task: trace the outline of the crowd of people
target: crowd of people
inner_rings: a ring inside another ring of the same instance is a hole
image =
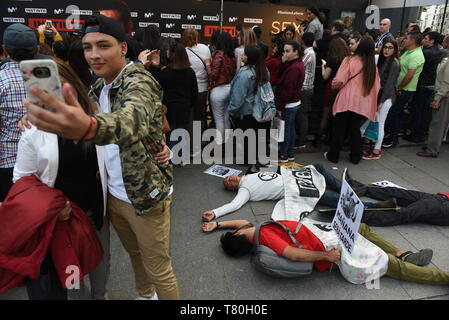
[[[406,33],[395,37],[390,33],[391,21],[383,18],[377,30],[368,30],[363,33],[347,31],[342,20],[333,21],[329,29],[324,29],[321,12],[310,6],[301,33],[291,26],[272,36],[270,45],[261,41],[261,27],[240,28],[236,38],[225,32],[214,32],[209,46],[202,44],[197,30],[184,30],[181,40],[163,38],[155,25],[136,30],[132,38],[120,22],[102,15],[95,15],[87,20],[82,34],[57,31],[50,23],[35,30],[21,24],[12,24],[4,32],[0,69],[0,211],[11,210],[15,189],[24,188],[32,193],[45,187],[61,191],[68,199],[62,208],[48,208],[47,219],[33,226],[38,241],[44,240],[40,228],[51,223],[63,223],[68,220],[74,207],[81,208],[90,219],[89,230],[99,238],[104,251],[103,260],[90,275],[92,299],[107,299],[107,285],[109,274],[109,220],[114,227],[132,262],[139,299],[179,299],[178,285],[169,253],[170,212],[173,178],[170,149],[179,143],[191,143],[188,137],[172,139],[171,132],[179,128],[191,133],[193,121],[199,121],[203,129],[215,127],[215,151],[235,142],[230,139],[230,129],[269,130],[271,122],[259,122],[253,117],[254,102],[259,88],[270,83],[277,114],[285,123],[284,139],[279,148],[278,162],[295,161],[295,149],[308,145],[309,120],[312,110],[320,110],[321,119],[312,144],[318,148],[327,139],[331,148],[323,155],[327,160],[337,164],[345,143],[350,145],[349,159],[352,163],[381,158],[381,149],[397,146],[403,126],[404,108],[408,105],[411,110],[410,128],[402,138],[415,143],[425,143],[418,156],[437,157],[449,124],[449,37],[430,30],[421,33],[416,23],[408,23]],[[63,101],[38,88],[26,90],[19,62],[32,59],[53,59],[56,63],[62,84]],[[58,271],[48,250],[39,263],[38,277],[21,279],[27,286],[30,299],[67,299],[67,290],[57,281]],[[204,213],[205,222],[236,210],[249,200],[283,198],[282,183],[264,188],[263,196],[258,198],[248,189],[257,185],[245,180],[249,187],[240,191],[241,177],[224,180],[230,190],[239,191],[237,199],[230,205]],[[398,218],[406,215],[410,221],[419,221],[418,213],[411,219],[408,210],[393,221],[381,215],[367,214],[365,222],[389,225],[404,222]],[[265,163],[251,161],[247,143],[244,147],[245,164],[250,165],[249,173],[257,172]],[[384,208],[392,205],[391,199],[378,195],[385,203],[366,203],[367,207]],[[57,112],[46,110],[29,100],[29,92]],[[326,206],[335,207],[336,194],[328,193],[322,200]],[[361,130],[362,125],[376,128],[376,138],[366,136]],[[410,254],[395,249],[393,254],[405,261]],[[41,185],[23,178],[36,175]],[[207,232],[220,226],[216,224],[203,226]],[[9,285],[0,278],[0,291]],[[333,252],[328,261],[335,261],[339,255]],[[245,226],[241,222],[228,224],[232,227]],[[21,237],[10,232],[8,240]],[[31,254],[28,247],[22,254]],[[338,191],[341,181],[333,187]],[[427,273],[413,268],[412,272]]]

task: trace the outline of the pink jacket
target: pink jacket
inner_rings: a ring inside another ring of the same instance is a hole
[[[332,83],[332,87],[336,89],[340,89],[333,106],[333,115],[342,112],[351,111],[364,116],[369,119],[374,121],[378,107],[377,100],[379,91],[381,86],[379,74],[376,67],[376,76],[373,88],[368,96],[364,97],[363,94],[363,72],[360,72],[363,66],[362,59],[356,55],[352,57],[346,57],[343,61]],[[352,80],[348,81],[352,76],[356,76]]]

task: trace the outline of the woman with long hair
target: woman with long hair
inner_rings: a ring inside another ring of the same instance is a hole
[[[210,76],[210,86],[211,90],[210,95],[210,102],[217,131],[217,137],[215,142],[220,146],[227,142],[226,130],[231,128],[231,123],[229,118],[229,114],[226,108],[229,101],[229,96],[231,88],[230,84],[235,75],[235,59],[232,38],[228,33],[222,32],[218,37],[216,44],[216,49],[212,54],[211,66],[209,74]]]
[[[334,125],[332,144],[330,151],[325,153],[325,157],[331,162],[338,163],[339,159],[339,154],[344,142],[346,132],[348,132],[350,145],[350,150],[349,159],[354,164],[358,164],[362,157],[362,142],[360,130],[361,121],[367,118],[374,121],[378,107],[377,102],[378,93],[380,89],[380,80],[374,57],[374,42],[371,37],[363,36],[353,57],[346,57],[343,61],[332,83],[332,89],[340,89],[333,105]]]
[[[333,104],[338,91],[332,87],[332,82],[343,60],[347,57],[351,55],[351,51],[345,41],[341,38],[337,37],[330,42],[329,48],[327,56],[327,61],[324,61],[321,65],[322,72],[321,73],[322,77],[325,82],[324,96],[322,102],[322,114],[318,133],[313,144],[318,148],[321,144],[323,134],[328,131],[328,124],[331,114]]]
[[[242,58],[244,65],[239,71],[231,83],[230,100],[227,109],[236,127],[243,130],[252,129],[256,130],[261,129],[269,129],[270,123],[257,122],[252,115],[253,111],[253,101],[258,88],[269,81],[269,77],[268,72],[263,60],[262,52],[256,45],[251,46],[246,46]],[[258,162],[258,158],[248,154],[247,141],[244,146],[244,160],[245,164],[254,164]],[[255,149],[257,154],[258,142]]]
[[[270,83],[274,92],[276,92],[276,86],[279,79],[279,73],[282,62],[283,48],[286,41],[281,38],[279,38],[274,41],[271,56],[265,59],[265,64],[269,72],[270,79]]]
[[[167,106],[167,119],[169,123],[171,131],[167,134],[167,145],[171,148],[181,141],[183,147],[189,139],[184,135],[181,140],[171,140],[171,135],[174,129],[184,129],[187,133],[191,120],[191,111],[198,97],[198,87],[195,73],[191,66],[185,47],[180,43],[175,42],[171,44],[167,54],[168,58],[168,64],[166,68],[161,68],[160,54],[159,50],[149,52],[147,60],[151,63],[149,70],[160,84],[164,90],[162,104]],[[188,161],[189,154],[177,154],[182,160],[177,164],[181,164]]]
[[[388,113],[396,98],[396,82],[400,72],[399,55],[399,50],[397,42],[392,38],[386,38],[383,43],[380,53],[379,60],[377,65],[380,75],[381,87],[378,101],[379,105],[376,117],[379,127],[378,138],[373,149],[368,151],[363,155],[363,159],[369,160],[376,159],[380,159],[381,155],[381,148],[384,136],[384,126]]]
[[[21,121],[30,129],[23,132],[18,148],[17,159],[14,170],[14,182],[25,176],[35,175],[44,183],[51,187],[61,190],[70,201],[75,203],[88,214],[96,230],[104,250],[104,257],[102,263],[90,274],[91,288],[92,299],[106,299],[106,286],[108,278],[110,262],[109,247],[109,221],[106,217],[106,199],[107,193],[106,170],[104,162],[104,147],[96,146],[86,141],[76,141],[59,137],[54,134],[42,131],[33,126],[29,126],[26,119]],[[60,283],[50,254],[42,261],[40,278],[27,282],[27,290],[30,300],[67,299],[67,292]],[[69,83],[72,89],[72,93],[87,114],[93,116],[97,111],[95,106],[88,96],[86,88],[74,71],[61,60],[55,59],[62,83]],[[70,216],[71,206],[68,200],[66,206],[62,209],[57,220],[67,220]]]
[[[211,61],[211,54],[209,48],[205,45],[199,42],[199,34],[197,30],[193,29],[187,29],[183,32],[181,41],[185,48],[192,68],[194,71],[196,76],[198,88],[198,98],[195,105],[193,107],[193,120],[197,121],[201,121],[203,130],[205,130],[207,123],[206,115],[207,109],[207,103],[209,84],[209,76],[208,71]]]
[[[237,37],[239,46],[235,49],[234,53],[236,58],[236,74],[245,62],[242,61],[242,57],[246,46],[256,46],[257,44],[257,39],[255,34],[253,30],[247,29],[243,29],[241,30],[240,30]]]

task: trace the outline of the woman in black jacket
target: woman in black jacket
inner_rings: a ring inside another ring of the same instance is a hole
[[[378,101],[379,105],[376,117],[379,124],[378,140],[377,140],[373,150],[369,150],[361,157],[366,160],[380,159],[381,155],[381,148],[384,136],[384,126],[388,113],[396,98],[396,83],[400,70],[400,66],[398,58],[399,54],[398,43],[392,38],[386,38],[384,41],[380,54],[378,64],[377,64],[379,71],[381,82],[381,89],[379,92],[379,99]]]
[[[148,60],[150,64],[149,70],[162,87],[164,92],[162,101],[163,105],[167,106],[167,117],[171,130],[167,135],[167,145],[172,149],[178,142],[182,142],[181,149],[173,150],[176,156],[172,160],[174,164],[181,164],[189,161],[189,154],[178,154],[177,150],[182,151],[182,147],[191,140],[187,136],[188,129],[191,121],[191,110],[195,104],[198,94],[198,88],[196,76],[194,71],[191,67],[185,47],[179,43],[172,43],[168,51],[168,67],[161,67],[160,54],[160,50],[151,51],[147,50],[148,54]],[[176,129],[185,129],[181,139],[178,137],[171,137],[172,133]]]

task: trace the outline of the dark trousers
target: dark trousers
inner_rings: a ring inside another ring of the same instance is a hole
[[[431,98],[433,94],[433,90],[423,87],[419,87],[414,97],[412,105],[412,123],[411,134],[413,139],[424,141],[426,129],[429,124],[431,115],[430,103]]]
[[[399,206],[404,207],[397,211],[365,211],[362,220],[366,224],[374,226],[392,226],[402,224],[416,222],[444,226],[449,226],[449,199],[443,195],[430,194],[422,192],[391,187],[380,187],[368,186],[366,196],[382,201],[387,199],[396,198]]]
[[[339,154],[343,146],[344,140],[347,132],[349,138],[350,146],[350,161],[355,164],[360,162],[362,155],[362,140],[360,130],[361,123],[366,118],[359,114],[349,111],[337,113],[334,119],[334,128],[331,148],[327,155],[328,159],[334,162],[338,162],[339,158]]]
[[[268,145],[270,141],[269,136],[270,122],[260,122],[256,121],[252,115],[248,115],[241,118],[232,118],[232,122],[236,128],[242,129],[244,132],[249,129],[255,130],[257,143],[255,149],[256,153],[255,155],[249,154],[249,146],[247,138],[244,141],[244,165],[260,163],[261,165],[266,163],[261,163],[258,157],[259,151],[259,139],[258,130],[263,128],[266,139],[267,146],[266,147],[266,156],[270,150]]]
[[[296,126],[297,140],[299,141],[299,145],[304,145],[307,141],[306,137],[308,130],[308,114],[312,109],[312,105],[313,89],[308,90],[302,90],[301,95],[301,106],[296,114]]]
[[[41,265],[41,270],[39,278],[35,279],[31,279],[26,283],[28,296],[30,300],[67,300],[67,290],[63,288],[51,258],[49,255],[44,260]]]
[[[187,134],[191,120],[191,108],[189,104],[169,104],[168,106],[167,119],[169,123],[171,131],[167,133],[167,144],[169,148],[174,148],[172,147],[182,140],[179,138],[172,138],[171,135],[172,132],[177,129],[185,129]],[[190,143],[190,141],[186,140],[185,143]],[[184,139],[187,139],[187,135],[185,135]]]
[[[195,103],[193,107],[193,120],[196,121],[201,121],[202,129],[203,132],[206,129],[207,125],[206,121],[207,105],[208,91],[199,93]]]
[[[13,178],[13,169],[15,168],[0,168],[0,202],[3,202],[13,184],[12,180]]]
[[[402,90],[400,95],[397,98],[394,104],[390,109],[386,122],[387,127],[390,129],[390,135],[389,139],[394,142],[398,141],[398,137],[401,127],[402,123],[403,111],[406,104],[408,104],[413,97],[415,93],[414,91],[406,91]]]

